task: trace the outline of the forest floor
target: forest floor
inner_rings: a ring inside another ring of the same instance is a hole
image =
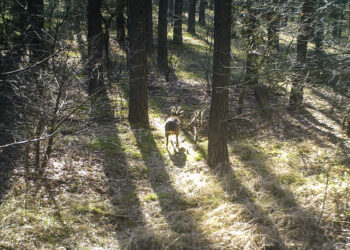
[[[345,249],[350,247],[350,213],[349,209],[350,161],[350,142],[341,129],[341,118],[337,110],[332,108],[334,94],[325,87],[310,87],[305,90],[305,109],[293,113],[287,110],[287,96],[274,96],[275,107],[271,119],[265,120],[259,117],[253,94],[247,93],[243,116],[236,117],[238,94],[234,88],[230,94],[230,115],[233,119],[228,124],[229,153],[232,168],[222,173],[216,173],[206,165],[207,139],[206,135],[209,100],[205,85],[199,80],[196,67],[189,59],[187,66],[179,60],[177,78],[167,82],[155,71],[150,71],[150,128],[131,126],[127,119],[127,73],[110,85],[106,114],[104,119],[89,121],[89,129],[60,139],[45,175],[47,184],[40,188],[33,180],[26,178],[26,169],[19,164],[11,173],[11,180],[6,195],[0,204],[0,249],[65,248],[92,249]],[[172,106],[181,106],[185,113],[182,119],[182,129],[179,148],[175,147],[174,138],[167,149],[164,134],[164,124]],[[201,124],[198,120],[198,140],[194,140],[193,130],[186,126],[192,121],[195,110],[204,110]],[[186,43],[186,39],[196,39],[185,35],[185,48],[192,46]]]

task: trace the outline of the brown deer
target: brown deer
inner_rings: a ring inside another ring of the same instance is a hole
[[[174,106],[171,110],[171,116],[166,120],[165,127],[166,144],[168,148],[168,136],[171,135],[176,135],[176,144],[178,148],[179,146],[178,137],[180,130],[180,121],[179,117],[183,114],[183,112],[180,107],[176,108]]]

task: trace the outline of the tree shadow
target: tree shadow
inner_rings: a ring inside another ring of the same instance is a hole
[[[142,159],[148,170],[147,173],[151,187],[157,195],[162,214],[167,221],[171,230],[177,234],[180,240],[176,246],[182,249],[205,249],[209,248],[209,243],[196,224],[192,214],[188,211],[192,208],[196,207],[196,204],[192,204],[186,201],[182,194],[177,191],[171,184],[171,179],[166,169],[167,167],[155,141],[152,133],[150,129],[141,127],[135,124],[131,124],[132,129],[138,147],[141,153]],[[177,217],[181,214],[181,218]]]
[[[316,95],[317,97],[321,98],[321,99],[329,104],[332,108],[335,103],[334,99],[330,98],[332,97],[327,96],[320,91],[315,88],[312,88],[312,93]],[[331,112],[332,111],[328,112],[324,111],[325,110],[318,109],[319,113],[320,112],[328,118],[332,120],[334,122],[339,125],[341,124],[341,120],[340,122],[339,117],[336,116],[335,113]],[[314,109],[316,109],[313,107],[308,107]],[[339,95],[341,95],[340,93]]]
[[[273,199],[273,203],[284,212],[283,217],[289,222],[285,225],[289,227],[288,230],[294,231],[293,235],[285,234],[289,235],[289,239],[303,244],[298,245],[303,249],[335,249],[335,247],[329,240],[323,228],[319,224],[319,220],[315,218],[315,213],[311,211],[307,211],[299,205],[293,193],[281,184],[277,177],[273,174],[267,165],[266,160],[269,157],[255,147],[247,148],[243,151],[241,146],[233,143],[233,153],[239,157],[245,168],[260,179],[259,183],[257,184],[259,189]],[[236,177],[233,182],[240,187],[238,197],[243,200],[253,196]],[[277,221],[273,222],[271,219],[268,219],[268,226],[273,227],[278,237],[278,230],[273,226],[279,222]],[[254,154],[254,158],[261,160],[258,162],[250,160],[250,156],[247,157],[246,149]],[[270,212],[273,212],[274,208],[272,206],[269,211],[261,211],[267,218]],[[234,176],[232,169],[229,169],[230,173],[230,176]],[[280,249],[286,249],[285,245]],[[225,176],[220,178],[226,178]]]
[[[316,118],[306,109],[302,109],[302,110],[298,112],[288,111],[289,118],[283,118],[281,122],[285,125],[284,134],[293,138],[306,138],[310,139],[320,146],[325,147],[330,146],[326,143],[329,142],[334,146],[338,146],[344,151],[348,151],[349,147],[347,146],[346,141],[342,138],[337,137],[334,133],[334,129],[325,124],[321,122]],[[294,124],[289,119],[291,118],[295,120]]]
[[[271,196],[279,209],[283,211],[287,222],[293,223],[294,227],[290,230],[298,230],[299,234],[294,236],[287,233],[288,237],[295,242],[299,242],[301,247],[304,249],[312,248],[317,246],[322,248],[333,249],[334,247],[327,238],[324,231],[319,225],[317,220],[312,213],[307,211],[298,205],[293,193],[282,186],[276,176],[271,173],[265,162],[256,166],[252,163],[243,161],[246,168],[250,170],[253,174],[258,175],[262,180],[260,185],[263,192]],[[266,239],[264,249],[289,249],[286,245],[286,239],[282,237],[278,227],[279,221],[273,221],[270,217],[270,213],[273,213],[273,210],[267,210],[261,207],[254,201],[256,198],[252,192],[244,185],[240,179],[236,177],[232,169],[227,169],[227,171],[221,172],[213,171],[213,175],[217,177],[223,188],[233,199],[233,201],[242,205],[251,217],[250,223],[256,224],[259,232]],[[186,138],[201,155],[205,158],[207,157],[206,150],[200,145],[195,142],[191,134],[186,130],[182,132]],[[237,150],[236,155],[241,158],[245,158],[244,153]],[[165,113],[165,105],[159,104],[158,108]],[[262,152],[258,152],[261,158],[266,160],[267,156],[262,154]],[[304,221],[298,221],[301,217]],[[308,124],[314,126],[310,121]],[[314,140],[317,140],[317,136],[315,136]],[[322,139],[317,142],[322,143]],[[325,132],[316,130],[316,132]],[[284,230],[289,231],[289,228]]]
[[[160,249],[161,243],[156,238],[151,228],[147,227],[145,217],[142,211],[141,202],[137,195],[137,179],[129,164],[123,144],[120,136],[122,133],[118,128],[118,123],[123,121],[115,119],[113,113],[106,91],[103,100],[103,105],[100,105],[101,109],[97,110],[99,117],[97,120],[96,138],[96,142],[99,149],[97,153],[99,158],[103,159],[103,169],[108,181],[108,189],[107,193],[110,201],[113,205],[114,212],[111,216],[110,221],[116,225],[115,230],[117,239],[121,247],[125,249]]]

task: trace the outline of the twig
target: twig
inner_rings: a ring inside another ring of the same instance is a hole
[[[38,65],[39,65],[46,61],[55,56],[63,50],[63,48],[57,51],[53,54],[46,58],[44,58],[44,59],[29,66],[15,70],[7,72],[1,73],[0,75],[8,75],[17,73],[36,67]]]

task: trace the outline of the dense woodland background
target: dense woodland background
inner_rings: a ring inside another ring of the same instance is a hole
[[[145,249],[350,249],[350,39],[350,3],[345,0],[218,0],[214,1],[200,0],[1,0],[0,8],[0,249],[62,248]],[[169,146],[165,144],[164,125],[173,107],[181,107],[184,113],[181,119],[180,145],[176,146],[172,137]]]

